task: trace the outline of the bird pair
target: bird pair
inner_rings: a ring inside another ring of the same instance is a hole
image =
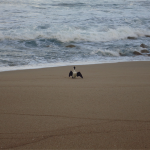
[[[82,74],[80,72],[76,72],[75,70],[75,66],[74,65],[74,70],[69,72],[69,77],[72,76],[72,78],[76,78],[76,75],[78,77],[79,75],[82,79],[83,78]]]

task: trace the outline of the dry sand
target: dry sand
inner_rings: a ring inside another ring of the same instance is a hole
[[[123,63],[76,66],[76,70],[82,72],[84,79],[79,78],[73,79],[68,77],[69,72],[73,66],[50,68],[45,69],[29,70],[5,72],[0,72],[0,149],[146,149],[150,149],[150,62],[127,62]]]

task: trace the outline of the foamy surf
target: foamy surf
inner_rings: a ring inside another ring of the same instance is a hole
[[[17,41],[26,40],[47,39],[55,39],[61,42],[72,42],[81,41],[100,42],[106,42],[116,40],[121,40],[129,38],[127,37],[131,37],[138,38],[143,37],[147,35],[150,35],[150,30],[148,30],[137,28],[132,28],[127,26],[123,26],[115,29],[109,28],[103,30],[105,31],[100,31],[96,29],[87,29],[85,30],[77,28],[63,28],[62,26],[61,30],[59,29],[56,31],[51,31],[51,29],[47,29],[47,30],[43,32],[41,31],[34,31],[32,30],[24,31],[19,30],[13,31],[10,33],[9,34],[0,32],[0,40],[19,40]]]
[[[74,64],[79,64],[110,63],[124,61],[150,61],[150,47],[149,41],[150,37],[150,17],[149,9],[150,5],[149,0],[142,1],[138,0],[133,1],[125,0],[127,1],[113,0],[93,0],[95,1],[83,0],[82,2],[73,0],[71,1],[66,0],[50,1],[46,0],[40,1],[29,1],[4,0],[0,2],[0,12],[1,16],[0,23],[0,71],[17,70],[35,68],[40,68]],[[140,46],[142,43],[146,45],[145,52],[140,57],[135,54],[141,54],[142,47]]]
[[[98,64],[111,63],[126,62],[143,61],[150,61],[150,59],[147,55],[147,57],[141,56],[137,56],[136,58],[132,57],[127,57],[127,56],[122,58],[120,57],[115,57],[117,58],[111,57],[99,57],[99,60],[94,60],[94,57],[93,59],[78,61],[77,60],[72,62],[63,62],[49,63],[45,63],[25,65],[15,66],[10,66],[0,67],[0,72],[11,71],[21,70],[38,69],[46,68],[57,67],[67,66],[82,65],[87,65]]]

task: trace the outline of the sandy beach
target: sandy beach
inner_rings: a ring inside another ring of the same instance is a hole
[[[79,77],[74,79],[68,77],[69,71],[72,70],[73,66],[28,70],[4,72],[0,72],[0,145],[0,149],[150,149],[150,62],[123,62],[125,63],[104,64],[76,66],[76,71],[80,71],[83,75],[83,79]]]

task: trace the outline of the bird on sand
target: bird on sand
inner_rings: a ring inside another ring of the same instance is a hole
[[[72,72],[71,70],[69,73],[69,77],[72,76],[72,78],[76,78],[76,75],[78,77],[79,75],[82,79],[83,78],[82,74],[80,72],[76,72],[75,70],[75,66],[72,68],[74,68]]]

